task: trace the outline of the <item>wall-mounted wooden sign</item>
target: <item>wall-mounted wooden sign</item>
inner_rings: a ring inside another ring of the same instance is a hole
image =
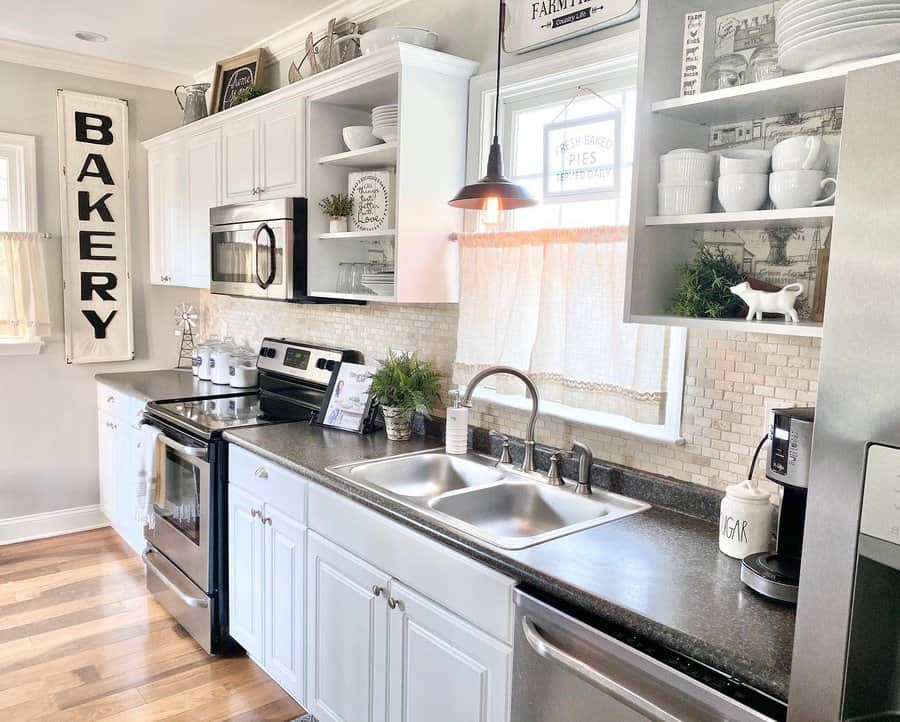
[[[640,0],[506,0],[507,23],[505,33],[505,50],[511,53],[523,53],[537,48],[608,27],[624,23],[638,17],[640,9]]]
[[[67,363],[91,363],[130,360],[134,358],[132,304],[128,225],[128,122],[127,103],[122,100],[59,90],[58,95],[58,113],[60,168],[60,199],[65,317],[65,343]]]

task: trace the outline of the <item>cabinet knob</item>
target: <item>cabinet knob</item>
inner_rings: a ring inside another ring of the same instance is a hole
[[[401,606],[401,602],[393,597],[388,597],[387,602],[390,609],[395,609]]]
[[[261,520],[263,524],[271,526],[272,524],[272,518],[270,517],[264,517],[260,516]]]
[[[372,592],[375,597],[379,597],[384,591],[384,588],[377,585],[373,585],[372,588]]]
[[[255,476],[258,478],[265,479],[269,477],[267,470],[262,467],[258,467],[255,472]]]
[[[251,517],[253,518],[257,518],[257,517],[261,518],[261,513],[260,511],[255,509],[251,509]]]

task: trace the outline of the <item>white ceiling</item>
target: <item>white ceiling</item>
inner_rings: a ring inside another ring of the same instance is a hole
[[[323,7],[320,0],[0,0],[0,38],[122,62],[172,71],[190,76],[301,20]],[[108,36],[107,43],[91,43],[76,39],[72,33],[83,30],[92,31]]]

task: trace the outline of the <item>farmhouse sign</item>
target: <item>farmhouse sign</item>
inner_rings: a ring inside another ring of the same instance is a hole
[[[640,10],[640,0],[505,0],[507,23],[504,40],[506,52],[521,53],[566,39],[623,23],[636,18]]]
[[[66,363],[89,363],[130,360],[134,357],[132,306],[128,227],[128,124],[127,103],[121,100],[60,90],[57,97],[58,111],[60,165],[60,196],[65,318]]]

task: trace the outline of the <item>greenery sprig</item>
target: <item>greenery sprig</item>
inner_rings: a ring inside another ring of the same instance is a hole
[[[326,215],[332,218],[338,218],[349,217],[352,212],[353,202],[351,198],[344,194],[333,194],[319,201],[319,206]]]
[[[712,247],[707,245],[697,244],[697,253],[691,262],[680,267],[680,274],[676,291],[671,310],[673,314],[685,317],[716,318],[728,318],[737,316],[742,304],[741,299],[730,292],[730,288],[746,280],[731,255],[721,247]]]

